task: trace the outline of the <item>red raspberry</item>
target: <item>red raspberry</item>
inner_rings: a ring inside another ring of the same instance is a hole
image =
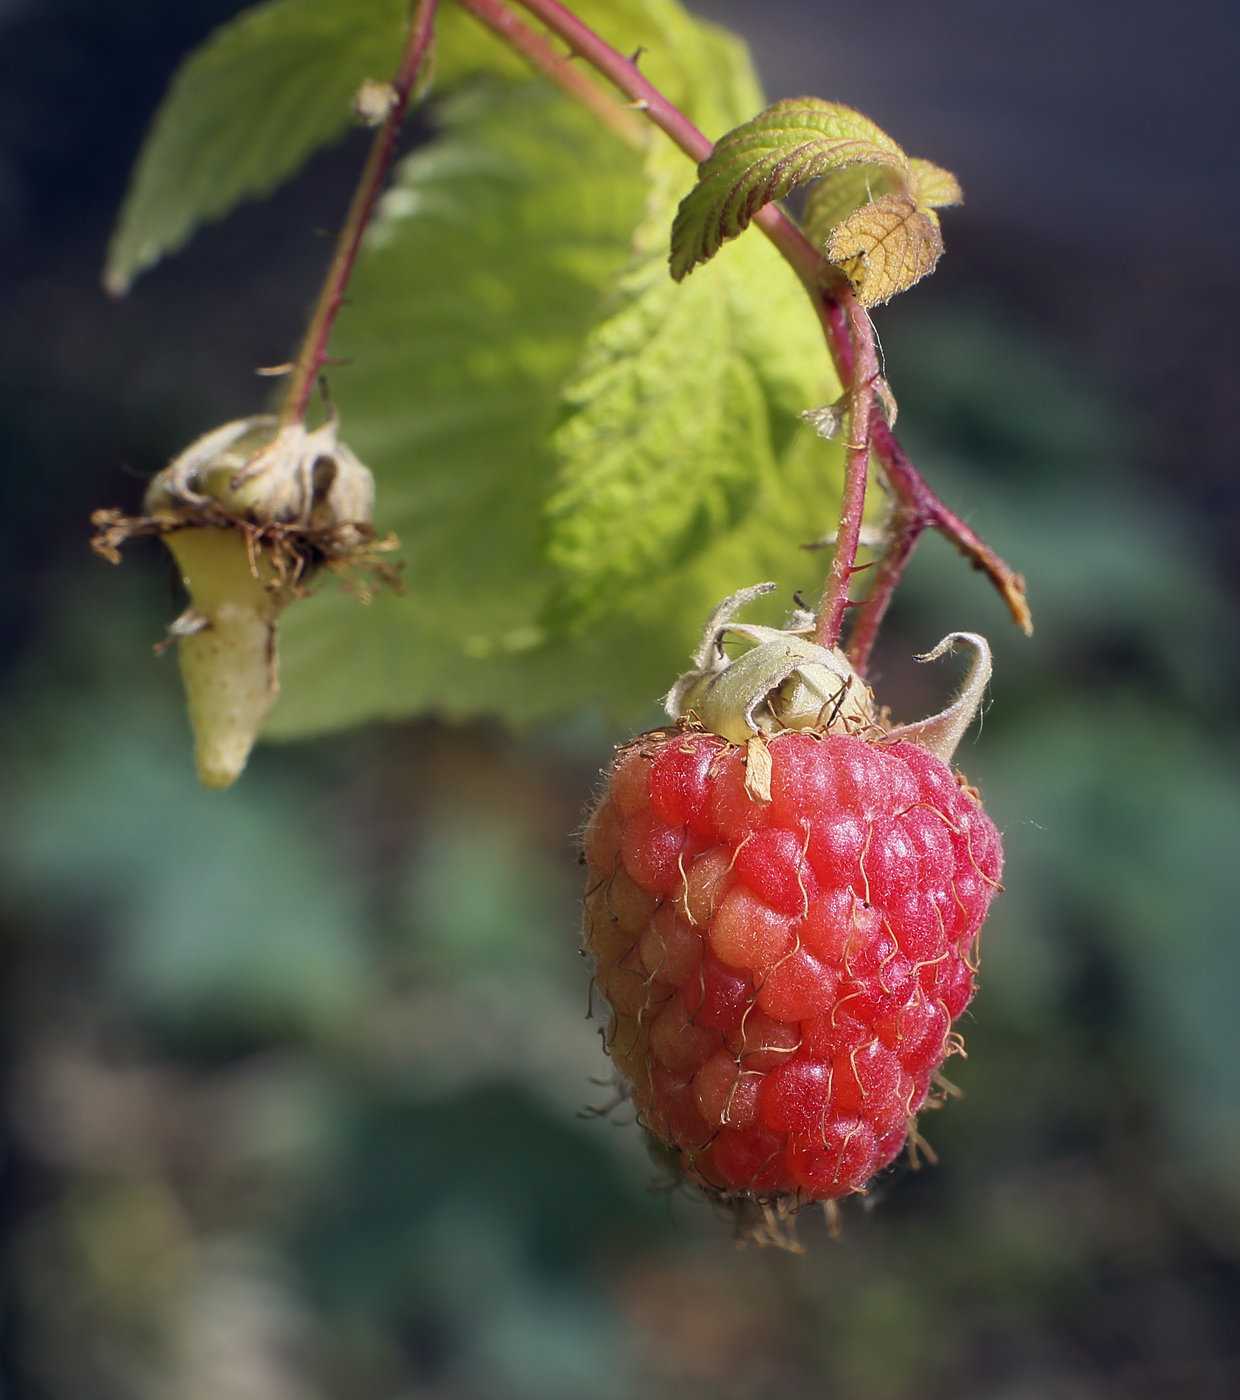
[[[935,1070],[950,1050],[949,1029],[972,997],[974,943],[1001,870],[1000,838],[973,794],[933,753],[874,731],[871,738],[786,728],[761,741],[770,757],[769,801],[746,787],[748,750],[690,724],[647,734],[619,752],[584,838],[592,885],[586,901],[586,941],[596,960],[598,986],[613,1008],[607,1042],[645,1128],[673,1150],[686,1177],[724,1196],[824,1200],[858,1191],[899,1153]]]

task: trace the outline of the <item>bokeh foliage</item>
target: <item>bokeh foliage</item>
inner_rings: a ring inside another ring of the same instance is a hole
[[[209,1381],[221,1316],[236,1356],[269,1387],[296,1382],[311,1396],[386,1396],[418,1384],[452,1397],[601,1394],[765,1397],[987,1395],[1020,1378],[1107,1395],[1121,1374],[1225,1365],[1237,1241],[1235,1031],[1230,1002],[1240,796],[1229,772],[1233,618],[1200,579],[1189,532],[1165,503],[1141,500],[1125,462],[1125,424],[1032,340],[991,313],[942,310],[895,319],[884,338],[920,460],[1027,571],[1041,626],[1033,643],[1012,634],[984,582],[932,541],[919,556],[879,658],[880,696],[913,713],[950,683],[907,661],[950,626],[984,629],[998,651],[993,705],[960,759],[1004,829],[1009,870],[984,941],[982,988],[964,1029],[970,1057],[950,1070],[966,1096],[924,1124],[941,1164],[885,1182],[835,1245],[813,1219],[804,1260],[737,1253],[710,1212],[657,1191],[633,1129],[574,1116],[607,1095],[588,1075],[605,1072],[572,944],[575,874],[565,833],[608,747],[597,718],[537,730],[518,743],[479,727],[387,726],[358,737],[260,750],[250,775],[224,799],[193,790],[173,668],[133,658],[158,627],[148,577],[121,572],[96,606],[74,581],[60,608],[60,638],[28,671],[10,710],[7,909],[57,972],[32,1001],[48,1008],[22,1055],[23,1131],[68,1184],[25,1229],[22,1314],[77,1329],[77,1372],[37,1329],[25,1344],[56,1395],[85,1396],[105,1373],[117,1395],[140,1394],[134,1373],[154,1364],[168,1386]],[[152,1360],[99,1291],[105,1283],[176,1362]],[[292,1330],[291,1371],[261,1370],[262,1340]],[[1172,656],[1144,620],[1162,607],[1179,628]],[[136,1286],[158,1266],[169,1281],[152,1297]]]
[[[116,572],[82,559],[81,528],[27,625],[33,640],[3,699],[3,1028],[6,1063],[5,1385],[22,1400],[159,1400],[603,1397],[890,1400],[1024,1396],[1229,1395],[1234,1389],[1240,1280],[1235,1019],[1237,840],[1235,617],[1208,571],[1193,524],[1134,472],[1131,419],[1079,376],[1068,353],[989,307],[952,308],[932,288],[879,320],[905,435],[932,482],[1027,574],[1039,628],[1032,643],[1016,636],[985,584],[935,539],[922,545],[877,659],[880,696],[905,716],[927,712],[950,681],[907,660],[957,626],[985,631],[997,649],[993,703],[960,759],[1004,829],[1009,875],[984,941],[982,987],[965,1029],[970,1059],[951,1063],[966,1098],[925,1123],[941,1164],[885,1183],[836,1245],[809,1219],[805,1260],[736,1251],[709,1211],[657,1191],[634,1129],[575,1116],[607,1095],[575,939],[577,875],[568,838],[618,731],[591,707],[514,739],[491,724],[383,723],[346,736],[261,748],[243,782],[225,796],[196,789],[173,662],[149,654],[167,613],[161,573],[138,557]],[[545,93],[492,87],[458,97],[479,125],[442,130],[479,140],[509,103],[553,110]],[[5,469],[28,479],[36,400],[8,386]],[[642,696],[652,700],[693,635],[658,616]],[[56,495],[84,469],[84,437],[37,457],[46,492]],[[191,434],[219,406],[200,388],[173,411],[149,389],[149,408]],[[616,147],[598,183],[614,190],[643,173]],[[12,511],[2,523],[8,558],[23,548],[30,515]],[[430,177],[433,147],[408,166],[396,195]],[[648,656],[641,617],[626,632],[631,656]],[[790,510],[786,541],[821,531]],[[65,418],[90,416],[62,385]],[[618,276],[626,251],[604,239]]]

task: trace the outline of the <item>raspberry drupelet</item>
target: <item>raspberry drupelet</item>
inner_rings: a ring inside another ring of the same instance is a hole
[[[959,1040],[951,1028],[972,997],[977,938],[1003,865],[999,836],[974,793],[931,748],[956,743],[990,671],[981,650],[969,686],[945,717],[893,730],[874,720],[868,695],[842,659],[788,632],[738,627],[716,617],[707,631],[717,657],[686,677],[670,699],[683,713],[678,725],[644,735],[619,751],[583,839],[589,875],[584,940],[595,961],[597,987],[611,1008],[606,1044],[644,1128],[671,1151],[683,1176],[721,1197],[777,1200],[785,1206],[855,1193],[898,1155],[931,1089],[932,1076]],[[755,641],[739,712],[732,693],[722,723],[709,695],[731,667],[718,644],[725,632]],[[754,688],[763,702],[765,722],[755,721]],[[773,667],[753,658],[764,648],[776,654]]]

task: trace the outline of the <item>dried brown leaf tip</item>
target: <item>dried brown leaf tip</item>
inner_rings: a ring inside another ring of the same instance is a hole
[[[833,173],[818,182],[807,199],[806,224],[810,237],[823,246],[828,258],[846,274],[861,304],[871,306],[885,302],[932,272],[944,248],[936,208],[963,202],[959,184],[951,173],[925,160],[911,158],[900,166],[857,167]]]
[[[933,271],[944,248],[936,214],[919,211],[915,200],[905,194],[889,194],[862,206],[833,229],[824,247],[829,259],[847,275],[862,306],[880,305]]]

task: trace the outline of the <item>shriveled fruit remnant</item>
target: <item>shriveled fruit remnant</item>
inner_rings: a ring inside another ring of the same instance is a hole
[[[310,432],[299,423],[280,428],[273,416],[261,415],[223,425],[195,441],[150,483],[142,517],[126,517],[114,509],[95,512],[95,549],[112,562],[119,562],[119,546],[135,535],[159,534],[173,554],[190,596],[190,607],[169,627],[169,641],[177,641],[200,777],[206,787],[227,787],[238,777],[278,692],[277,623],[283,608],[302,594],[318,569],[359,569],[391,582],[395,572],[374,557],[390,544],[377,544],[370,522],[374,491],[372,474],[338,438],[335,418]]]
[[[608,1048],[646,1129],[673,1151],[686,1177],[724,1196],[823,1201],[857,1191],[898,1155],[953,1041],[952,1025],[974,994],[975,944],[1003,863],[999,836],[974,795],[942,758],[875,721],[782,722],[776,697],[749,744],[736,744],[688,719],[640,738],[619,752],[584,838],[590,876],[584,927],[600,991],[611,1006]],[[793,648],[806,667],[796,682],[814,681],[804,642]],[[770,633],[757,647],[778,648],[787,634]],[[719,632],[766,633],[723,625]]]

